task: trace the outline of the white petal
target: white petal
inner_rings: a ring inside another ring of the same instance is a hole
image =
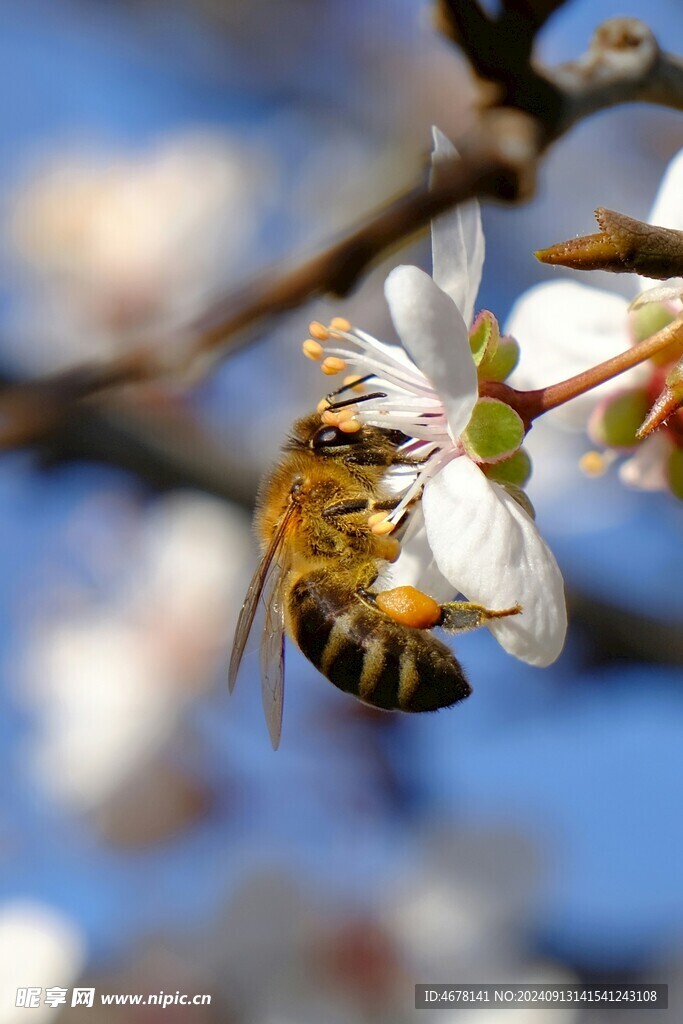
[[[520,603],[523,612],[493,622],[489,627],[498,641],[508,652],[533,665],[544,666],[556,660],[562,649],[566,631],[566,611],[562,576],[553,555],[540,536],[533,521],[501,487],[490,483],[474,463],[463,456],[452,461],[426,485],[423,502],[426,527],[431,547],[441,572],[468,599],[498,611]]]
[[[595,288],[567,280],[537,285],[526,292],[514,305],[505,328],[520,344],[521,360],[509,381],[516,389],[531,390],[555,384],[628,349],[632,343],[628,319],[628,303],[623,297]],[[568,403],[549,415],[568,426],[581,428],[590,412],[600,400],[625,387],[633,386],[648,375],[647,369],[641,366],[629,371]]]
[[[635,310],[649,303],[657,303],[681,300],[683,296],[683,278],[671,278],[665,282],[661,282],[649,288],[649,282],[654,279],[644,278],[639,278],[640,285],[643,290],[631,304],[630,309]]]
[[[405,534],[401,541],[401,553],[398,560],[394,563],[382,574],[381,585],[387,589],[400,586],[413,586],[432,597],[440,603],[453,600],[456,591],[440,572],[433,556],[428,540],[421,505],[410,514],[410,522]]]
[[[432,221],[431,231],[432,245],[433,279],[456,303],[467,326],[471,325],[475,301],[481,280],[485,249],[485,244],[478,201],[474,200],[459,206],[454,212],[441,215]],[[446,136],[437,128],[433,126],[432,182],[438,174],[436,167],[439,161],[451,159],[458,156],[457,150]]]
[[[650,224],[672,228],[678,230],[683,230],[683,149],[670,162],[661,183],[652,209],[649,218]],[[638,277],[637,281],[641,290],[647,290],[650,283],[656,279]],[[645,299],[647,301],[661,301],[658,297]]]
[[[670,162],[660,185],[649,219],[650,223],[683,231],[683,149]]]
[[[444,407],[452,436],[456,439],[467,425],[478,396],[478,381],[469,343],[468,331],[460,313],[453,302],[426,273],[414,266],[400,266],[390,273],[385,283],[385,293],[394,325],[408,353],[439,395]]]
[[[636,450],[634,455],[622,464],[619,469],[619,477],[626,485],[640,490],[653,491],[668,490],[669,485],[666,470],[666,463],[671,450],[671,443],[662,430],[658,430],[647,438]]]

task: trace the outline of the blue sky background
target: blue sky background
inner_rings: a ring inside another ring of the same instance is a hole
[[[40,473],[28,453],[8,454],[0,460],[0,788],[0,897],[35,897],[65,911],[84,930],[92,970],[126,962],[136,944],[161,931],[178,943],[188,927],[205,930],[261,861],[306,878],[321,904],[337,899],[372,908],[388,879],[419,870],[422,836],[435,828],[490,838],[504,861],[521,836],[530,851],[534,882],[517,914],[517,943],[529,953],[595,972],[629,970],[672,961],[680,955],[683,902],[681,779],[683,772],[683,675],[680,664],[654,664],[675,658],[656,630],[663,622],[675,635],[683,609],[683,509],[670,498],[626,492],[614,478],[588,483],[573,468],[582,445],[567,441],[567,485],[560,502],[538,490],[539,520],[562,565],[578,611],[559,665],[543,673],[507,659],[487,634],[465,639],[457,647],[476,691],[462,709],[381,724],[357,714],[293,650],[290,654],[283,748],[272,756],[261,717],[255,668],[228,703],[220,674],[212,691],[189,706],[170,763],[212,795],[208,810],[179,831],[136,850],[112,846],[85,820],[41,793],[26,768],[24,746],[41,722],[17,697],[18,670],[29,635],[25,623],[52,572],[79,583],[98,601],[110,585],[88,552],[69,540],[70,525],[89,499],[102,492],[122,494],[143,509],[154,499],[121,471],[79,464]],[[257,228],[243,252],[244,273],[322,238],[316,219],[329,213],[311,206],[311,223],[289,199],[313,153],[335,138],[358,153],[348,172],[358,195],[383,196],[382,160],[394,153],[397,180],[409,181],[429,143],[430,102],[403,127],[392,91],[372,63],[389,47],[400,64],[417,31],[428,36],[426,12],[418,2],[331,4],[293,5],[290,35],[270,40],[272,56],[252,21],[233,37],[187,5],[28,0],[3,6],[0,40],[0,184],[7,198],[39,156],[76,140],[135,150],[168,133],[199,125],[224,130],[241,145],[259,147],[277,170],[276,193],[257,197]],[[683,119],[673,112],[631,108],[598,116],[555,147],[540,175],[538,197],[527,210],[485,210],[488,259],[480,302],[503,319],[517,294],[552,272],[533,263],[531,249],[591,229],[592,208],[603,203],[645,217],[667,161],[683,144]],[[256,442],[263,465],[272,457],[292,415],[305,410],[319,385],[294,358],[309,315],[301,310],[268,338],[224,365],[200,392],[200,410],[212,432],[248,454]],[[554,18],[539,44],[547,60],[567,60],[583,48],[593,26],[625,8],[608,0],[577,0]],[[683,52],[683,10],[675,0],[631,4],[672,51]],[[375,329],[385,323],[377,273],[345,310],[362,301]],[[636,618],[627,654],[604,632],[623,612]],[[17,298],[13,275],[7,271],[0,309],[8,324]],[[262,433],[249,431],[248,412],[266,396]],[[119,525],[104,520],[91,527],[104,548]],[[337,184],[333,179],[321,190],[333,208]],[[0,361],[17,362],[17,351],[0,349]],[[608,608],[608,620],[587,608]]]

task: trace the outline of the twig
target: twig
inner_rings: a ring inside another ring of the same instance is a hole
[[[499,87],[497,105],[513,107],[531,114],[544,124],[550,126],[557,120],[563,100],[562,91],[547,76],[536,70],[531,60],[535,37],[549,16],[564,4],[565,0],[507,0],[497,18],[490,18],[475,0],[439,0],[438,9],[441,26],[447,35],[463,49],[474,70],[482,79]]]
[[[346,295],[372,263],[387,250],[426,226],[433,217],[474,196],[511,202],[527,199],[533,194],[537,165],[545,150],[579,121],[616,104],[643,101],[683,110],[683,61],[660,50],[649,28],[633,18],[615,18],[599,27],[585,56],[555,69],[538,69],[531,61],[534,36],[563,0],[506,0],[499,18],[492,21],[473,0],[444,0],[440,7],[476,71],[499,91],[496,103],[483,110],[473,131],[458,141],[462,159],[440,163],[438,183],[430,190],[425,180],[394,199],[323,252],[295,266],[276,268],[227,296],[193,324],[188,334],[194,339],[173,370],[185,372],[207,365],[207,356],[223,357],[245,342],[245,329],[300,305],[317,295]],[[99,390],[166,375],[160,347],[141,350],[102,368],[81,370],[9,389],[0,395],[0,448],[29,443],[56,429],[78,400]]]
[[[245,506],[251,506],[258,482],[258,470],[248,467],[232,447],[215,442],[202,428],[190,411],[155,383],[153,394],[128,389],[97,397],[97,391],[113,388],[117,383],[146,380],[150,373],[150,362],[136,358],[98,366],[80,368],[35,381],[16,381],[6,372],[0,372],[0,448],[6,449],[34,446],[41,464],[48,467],[76,460],[96,461],[124,469],[157,491],[187,486]]]
[[[556,128],[556,137],[566,132],[577,123],[597,112],[621,104],[635,102],[651,103],[683,111],[683,60],[679,57],[662,51],[649,27],[635,18],[622,17],[608,20],[596,30],[587,54],[579,60],[557,67],[549,75],[564,94],[564,103]]]
[[[152,408],[149,403],[125,401],[118,397],[117,402],[80,403],[35,445],[42,465],[49,467],[73,461],[94,461],[125,470],[156,492],[179,488],[190,488],[250,508],[258,485],[259,469],[245,462],[239,451],[233,446],[221,444],[204,430],[190,412],[181,408]]]
[[[576,61],[551,70],[526,72],[526,86],[507,96],[509,106],[483,110],[476,127],[458,143],[462,159],[440,164],[439,182],[430,192],[425,182],[404,193],[323,252],[291,269],[276,267],[251,284],[228,295],[194,325],[197,335],[189,358],[215,349],[224,355],[245,342],[237,335],[249,326],[324,294],[345,296],[371,264],[388,249],[426,226],[433,217],[474,196],[510,203],[532,197],[537,164],[546,149],[578,122],[597,112],[623,103],[646,102],[683,110],[683,59],[661,52],[648,26],[632,18],[616,18],[606,22],[597,29],[587,53]],[[495,74],[497,83],[507,74],[505,62],[501,69],[492,61],[488,76]],[[478,9],[476,5],[454,0],[451,6],[458,11]],[[534,5],[547,16],[559,2]],[[561,102],[548,102],[546,85]],[[476,41],[470,39],[467,52],[470,56]],[[534,81],[537,92],[528,91]]]
[[[294,308],[319,295],[330,294],[343,297],[351,290],[365,270],[390,247],[409,238],[441,213],[474,196],[483,196],[513,200],[519,197],[521,163],[519,159],[525,134],[531,126],[519,123],[519,115],[512,111],[495,113],[496,130],[479,152],[464,160],[445,161],[440,165],[438,185],[430,190],[423,183],[397,197],[327,249],[293,268],[273,268],[242,288],[230,294],[194,324],[190,331],[196,337],[189,354],[189,360],[215,349],[229,351],[239,346],[239,340],[226,344],[227,340],[266,316],[273,316]]]
[[[683,317],[678,317],[657,332],[626,350],[570,378],[536,390],[519,391],[504,383],[496,382],[485,382],[481,389],[481,394],[501,399],[517,411],[528,430],[534,419],[556,408],[657,355],[673,350],[678,354],[683,336]]]

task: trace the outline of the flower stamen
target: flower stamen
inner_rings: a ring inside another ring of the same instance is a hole
[[[408,436],[436,443],[446,443],[448,436],[448,422],[442,404],[437,393],[421,372],[401,350],[351,326],[345,318],[335,317],[326,328],[316,322],[310,325],[312,336],[304,344],[304,354],[321,362],[321,369],[328,376],[348,367],[363,371],[362,375],[352,374],[347,376],[343,385],[319,404],[318,409],[323,415],[326,411],[336,411],[343,404],[333,402],[332,398],[346,390],[359,390],[370,377],[377,380],[384,390],[347,401],[354,419],[362,425],[375,426],[385,429],[399,429]],[[334,344],[323,344],[327,340]]]
[[[314,321],[309,324],[309,332],[312,337],[320,341],[325,341],[329,339],[329,331],[324,325],[317,321]]]
[[[371,532],[378,536],[384,536],[390,534],[395,529],[395,525],[384,512],[375,513],[369,517],[368,522]]]
[[[304,341],[302,345],[303,354],[309,359],[313,361],[318,361],[322,358],[324,350],[319,341],[309,338]]]
[[[362,425],[357,419],[351,418],[339,423],[339,429],[344,433],[354,433],[360,430]]]
[[[328,355],[323,361],[321,367],[322,372],[327,375],[335,375],[346,369],[346,363],[344,358]]]
[[[581,470],[586,476],[593,477],[599,477],[604,475],[618,456],[617,452],[613,450],[609,450],[602,452],[595,450],[591,450],[583,454],[579,460],[579,466]]]

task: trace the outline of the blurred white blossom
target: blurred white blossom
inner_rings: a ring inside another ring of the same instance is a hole
[[[51,986],[68,987],[77,980],[85,959],[85,938],[75,921],[55,908],[41,902],[24,899],[15,899],[0,908],[0,1024],[15,1024],[28,1018],[37,1022],[54,1018],[55,1009],[44,1003],[44,989]],[[16,1006],[16,989],[21,988],[40,988],[39,1005],[34,1007]]]
[[[174,733],[187,702],[212,686],[223,664],[236,613],[245,585],[249,555],[249,528],[243,516],[216,500],[204,496],[179,494],[158,500],[134,528],[126,546],[128,564],[117,589],[104,603],[77,606],[71,613],[58,613],[36,626],[26,663],[23,699],[29,700],[37,719],[29,741],[29,760],[40,785],[53,796],[83,810],[96,807],[157,755]]]
[[[264,161],[227,135],[209,130],[166,137],[137,155],[95,149],[47,154],[12,198],[10,236],[24,269],[19,305],[14,314],[22,348],[17,354],[30,369],[54,369],[78,360],[108,358],[143,335],[167,345],[186,319],[200,312],[213,290],[244,273],[245,255],[252,243],[268,178]]]
[[[513,308],[505,329],[520,342],[521,360],[510,382],[520,389],[536,389],[556,383],[627,350],[639,337],[652,333],[680,312],[682,305],[676,297],[678,285],[673,284],[664,292],[650,291],[651,280],[635,276],[632,290],[651,301],[631,303],[623,296],[571,280],[563,280],[537,285],[521,296]],[[641,395],[644,407],[642,416],[663,385],[662,368],[651,361],[633,368],[548,414],[544,419],[551,423],[589,431],[596,443],[610,443],[601,436],[603,414],[614,400],[622,396]],[[623,483],[643,490],[660,490],[669,487],[669,459],[680,446],[677,433],[664,427],[640,443],[625,444],[618,453],[630,455],[618,468]],[[649,218],[650,223],[683,230],[683,154],[682,150],[671,162],[663,179]],[[654,305],[661,296],[669,299],[666,305]]]
[[[503,982],[507,984],[568,984],[577,981],[567,968],[531,954],[526,940],[538,879],[536,857],[532,844],[516,832],[505,830],[454,830],[441,826],[436,830],[419,830],[398,849],[387,845],[382,865],[369,890],[345,899],[326,878],[323,864],[319,878],[286,868],[287,850],[271,851],[272,869],[250,868],[203,935],[181,940],[177,950],[208,971],[219,991],[237,1013],[237,1019],[262,1024],[316,1024],[321,1020],[351,1024],[412,1024],[423,1018],[413,1005],[415,981],[452,979],[462,983]],[[555,1019],[555,1010],[508,1010],[513,1021],[543,1024]],[[438,1015],[445,1020],[493,1021],[493,1013],[482,1007],[471,1013],[462,1008],[456,1013],[441,1008]],[[566,1008],[561,1017],[574,1024],[578,1015]]]

